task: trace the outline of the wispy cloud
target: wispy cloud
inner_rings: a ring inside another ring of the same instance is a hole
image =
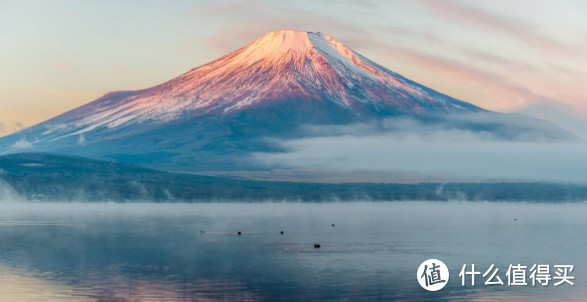
[[[490,5],[486,5],[480,1],[464,1],[448,0],[444,1],[418,0],[416,2],[442,20],[447,24],[456,25],[469,35],[474,34],[474,39],[486,39],[494,42],[489,49],[482,49],[477,45],[480,40],[474,40],[470,43],[464,44],[462,39],[451,39],[456,42],[453,46],[456,54],[464,55],[463,59],[453,55],[449,56],[453,60],[475,66],[487,73],[499,73],[503,79],[507,79],[509,83],[504,83],[503,90],[495,86],[498,96],[519,96],[513,98],[514,102],[497,97],[496,101],[505,103],[496,109],[511,110],[535,102],[567,103],[579,108],[587,109],[584,96],[587,92],[581,83],[586,74],[587,59],[584,54],[585,43],[581,43],[577,32],[570,34],[544,31],[544,24],[552,24],[551,28],[557,28],[560,24],[542,15],[533,16],[526,12],[516,12],[508,14],[497,9],[489,10]],[[553,4],[536,9],[536,13],[544,14],[546,9],[554,9]],[[512,86],[524,87],[525,92],[520,91],[513,95],[506,91],[519,90]],[[565,1],[560,9],[571,9],[575,6]],[[492,37],[492,33],[507,38],[503,40]],[[446,50],[440,53],[448,54]]]
[[[47,96],[56,97],[63,100],[90,100],[95,97],[95,92],[79,91],[59,89],[18,89],[19,92],[26,95]]]
[[[533,66],[525,62],[520,61],[505,57],[496,55],[492,53],[480,50],[469,48],[464,48],[460,49],[461,53],[470,58],[475,62],[481,61],[489,64],[498,66],[507,70],[513,71],[528,72],[537,72],[538,70]]]
[[[465,4],[450,0],[439,1],[433,0],[416,0],[420,3],[437,14],[453,21],[457,20],[465,24],[472,25],[488,29],[501,34],[509,36],[530,46],[548,50],[559,55],[570,55],[577,56],[578,54],[576,50],[550,37],[546,37],[539,34],[535,31],[533,26],[519,19],[515,19],[489,12],[477,7],[472,6],[470,1]]]
[[[508,78],[484,69],[449,58],[426,54],[415,50],[398,47],[380,45],[380,49],[388,53],[397,58],[398,57],[424,70],[463,85],[471,85],[476,91],[478,97],[480,95],[479,90],[484,91],[485,99],[465,100],[486,107],[501,109],[511,107],[513,103],[522,106],[532,102],[551,100],[548,96],[537,94],[527,88],[509,82]]]
[[[380,28],[380,31],[385,33],[390,36],[397,38],[408,39],[415,39],[420,41],[424,41],[428,44],[441,45],[447,45],[448,41],[443,39],[431,31],[426,31],[418,30],[399,25],[388,25]]]
[[[56,63],[52,65],[53,69],[61,70],[70,72],[74,72],[77,70],[72,66],[71,66],[64,64],[62,64]]]

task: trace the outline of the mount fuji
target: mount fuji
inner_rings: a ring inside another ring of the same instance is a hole
[[[450,97],[405,78],[377,64],[345,46],[331,37],[321,33],[283,30],[266,34],[244,47],[159,85],[144,90],[111,92],[94,101],[29,128],[0,139],[0,154],[20,152],[46,152],[97,158],[109,158],[124,162],[149,165],[166,169],[188,171],[246,168],[250,165],[241,159],[250,152],[279,150],[268,138],[288,138],[304,136],[299,130],[302,125],[345,125],[401,116],[434,122],[450,120],[452,116],[467,114],[485,114],[505,116]],[[533,120],[533,126],[519,127],[519,131],[545,134],[550,137],[573,137],[568,133],[545,122]],[[510,126],[467,123],[464,127],[498,132]],[[520,118],[508,115],[503,121]]]

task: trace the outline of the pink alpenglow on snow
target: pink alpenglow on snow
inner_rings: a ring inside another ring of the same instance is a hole
[[[300,31],[283,30],[266,34],[248,45],[205,65],[196,68],[172,80],[151,88],[135,91],[109,93],[96,101],[64,114],[58,118],[60,129],[51,129],[52,134],[78,135],[102,127],[112,129],[131,124],[143,123],[156,124],[169,122],[185,116],[198,116],[221,110],[223,114],[244,109],[262,102],[278,101],[283,95],[308,99],[320,99],[329,101],[358,115],[365,115],[362,108],[371,107],[373,112],[390,106],[399,111],[420,111],[431,106],[446,112],[483,111],[473,105],[450,98],[404,78],[367,59],[326,34]]]

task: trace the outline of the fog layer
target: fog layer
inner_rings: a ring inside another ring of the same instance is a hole
[[[547,124],[540,124],[545,128],[536,127],[535,121],[520,118],[502,123],[501,117],[496,118],[486,115],[477,115],[466,117],[459,117],[455,122],[431,123],[405,119],[395,119],[373,124],[361,124],[350,126],[309,126],[304,129],[311,136],[303,138],[274,141],[286,151],[279,153],[257,153],[253,155],[254,159],[268,166],[278,166],[286,168],[298,168],[327,169],[337,171],[387,171],[417,173],[439,177],[473,177],[493,180],[522,181],[549,181],[587,183],[587,144],[579,139],[567,139],[563,133],[558,140]],[[524,131],[530,128],[534,131]]]

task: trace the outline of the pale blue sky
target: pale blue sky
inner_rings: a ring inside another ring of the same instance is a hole
[[[264,33],[284,29],[319,31],[329,34],[346,45],[388,68],[432,88],[489,109],[501,111],[520,111],[552,120],[582,135],[586,136],[587,88],[587,2],[570,0],[562,1],[530,0],[460,1],[415,0],[411,1],[144,1],[60,1],[0,1],[0,133],[10,133],[21,124],[29,126],[95,99],[108,91],[145,88],[160,83],[245,45]]]

